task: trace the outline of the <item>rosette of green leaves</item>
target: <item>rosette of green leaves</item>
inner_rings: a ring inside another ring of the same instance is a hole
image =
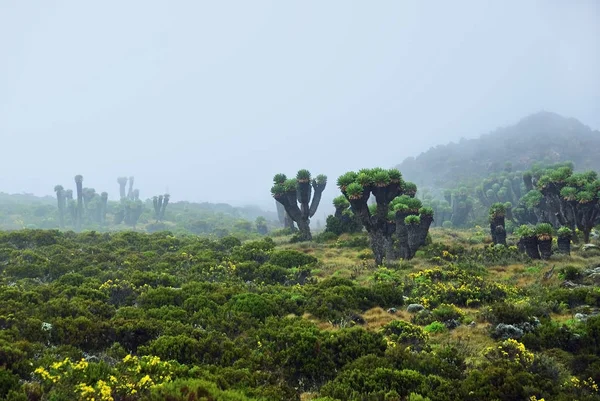
[[[283,184],[277,183],[271,188],[271,192],[272,196],[277,197],[279,197],[285,194],[286,190],[285,191],[285,187]]]
[[[401,204],[406,206],[406,202],[410,199],[412,199],[408,196],[406,195],[402,195],[394,198],[390,203],[390,208],[395,208],[395,206]]]
[[[577,200],[577,189],[573,187],[569,186],[566,186],[561,189],[560,194],[560,195],[564,200],[569,201],[573,201]]]
[[[347,188],[350,184],[354,183],[358,175],[354,172],[350,171],[351,172],[347,172],[339,177],[338,178],[337,182],[337,186],[342,189]]]
[[[403,189],[406,194],[414,195],[417,191],[417,185],[411,182],[405,182],[403,186]]]
[[[281,173],[279,173],[274,176],[273,180],[275,184],[283,184],[287,179],[286,175]]]
[[[410,225],[416,225],[420,224],[421,220],[420,216],[416,215],[410,215],[405,218],[405,224]]]
[[[544,175],[538,180],[537,184],[536,184],[539,189],[543,189],[547,187],[551,182],[551,180],[550,176],[546,175]]]
[[[350,204],[346,198],[342,195],[339,196],[333,199],[333,204],[336,209],[345,209],[349,207],[351,205]]]
[[[297,187],[297,180],[295,179],[287,179],[283,184],[283,185],[285,192],[292,192],[296,191]]]
[[[416,198],[408,198],[405,203],[408,207],[411,212],[418,212],[418,211],[422,206],[422,204],[420,200]]]
[[[538,206],[542,200],[543,196],[541,192],[537,190],[530,190],[523,198],[523,200],[525,204],[528,208],[532,208]]]
[[[564,166],[549,172],[548,176],[551,181],[557,183],[562,183],[564,182],[572,175],[573,171],[569,166]]]
[[[372,180],[376,186],[380,187],[384,187],[390,184],[391,180],[391,179],[388,172],[384,170],[380,170],[378,171],[372,172]]]
[[[318,185],[321,185],[326,184],[327,180],[327,176],[322,174],[318,174],[315,180]]]
[[[351,199],[360,199],[362,196],[364,190],[363,186],[356,182],[352,182],[354,183],[349,184],[346,189],[347,196]]]
[[[342,214],[343,216],[352,217],[354,216],[354,214],[350,208],[343,210]]]
[[[364,187],[368,187],[374,184],[374,181],[372,176],[370,175],[370,171],[368,172],[359,172],[358,176],[356,178],[356,182],[362,186]]]
[[[537,225],[535,229],[535,233],[540,240],[543,240],[552,239],[553,227],[551,224],[547,223],[541,223]]]
[[[558,236],[563,238],[572,236],[572,231],[570,228],[563,226],[557,230],[557,232]]]
[[[576,198],[578,202],[582,204],[586,204],[591,202],[594,201],[594,195],[592,192],[586,191],[581,191],[577,193]]]
[[[515,230],[516,235],[517,235],[522,238],[532,237],[536,234],[535,229],[533,226],[527,225],[522,225]]]
[[[589,181],[590,176],[588,174],[587,176],[583,173],[576,173],[571,176],[566,180],[566,184],[573,187],[580,188],[584,187],[590,180]]]
[[[388,169],[388,174],[392,182],[397,182],[395,183],[402,181],[402,176],[401,172],[397,169],[390,169],[389,171]]]
[[[309,171],[305,169],[302,169],[297,172],[296,179],[301,182],[306,182],[310,181],[311,177],[311,175]]]
[[[433,216],[434,214],[434,212],[433,208],[429,207],[421,207],[418,212],[419,212],[419,215],[424,216]]]
[[[490,219],[501,217],[505,216],[506,212],[506,208],[504,204],[502,203],[495,203],[490,207],[489,214]]]

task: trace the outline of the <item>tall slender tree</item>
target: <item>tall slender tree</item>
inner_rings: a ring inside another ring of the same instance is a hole
[[[127,197],[128,199],[133,200],[133,194],[134,178],[135,177],[131,176],[129,178],[128,184],[129,182]]]
[[[74,179],[75,179],[77,196],[77,206],[76,223],[75,225],[76,231],[81,231],[82,226],[83,214],[83,175],[76,175]]]
[[[108,193],[106,192],[102,192],[100,196],[101,200],[100,224],[104,225],[106,222],[106,217],[108,206]]]
[[[56,185],[54,188],[55,193],[56,191],[57,200],[59,215],[59,224],[61,229],[64,229],[65,225],[65,216],[66,200],[65,193],[64,189],[62,185]]]
[[[326,186],[327,178],[325,175],[318,175],[315,179],[311,179],[311,173],[307,170],[303,169],[298,171],[296,179],[286,179],[286,176],[282,174],[275,175],[274,182],[271,192],[277,202],[281,203],[284,207],[286,212],[298,226],[300,234],[300,240],[304,241],[311,240],[312,236],[310,230],[310,218],[316,213],[321,197],[322,193]]]
[[[127,181],[128,181],[127,177],[119,177],[118,176],[117,181],[119,185],[119,190],[120,198],[123,199],[126,197],[126,189]]]

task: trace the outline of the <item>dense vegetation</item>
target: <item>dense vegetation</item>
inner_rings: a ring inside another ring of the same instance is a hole
[[[549,263],[530,260],[513,245],[517,238],[509,237],[507,246],[470,245],[474,233],[433,229],[433,243],[419,250],[412,261],[377,267],[369,261],[367,236],[361,233],[328,240],[320,233],[316,242],[278,246],[269,238],[242,243],[232,236],[218,240],[160,232],[75,233],[50,230],[28,230],[0,233],[0,398],[12,400],[132,400],[143,399],[286,400],[292,399],[335,400],[435,400],[596,399],[600,372],[600,298],[595,267],[600,266],[600,253],[591,248],[569,257],[554,255]]]

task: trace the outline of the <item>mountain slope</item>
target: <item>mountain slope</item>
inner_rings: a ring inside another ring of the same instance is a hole
[[[554,113],[541,112],[526,117],[514,125],[498,129],[477,139],[462,140],[458,143],[452,143],[432,148],[415,158],[411,157],[406,159],[398,166],[405,178],[423,187],[446,188],[455,186],[460,182],[466,182],[483,178],[494,172],[502,170],[510,163],[512,170],[526,170],[535,162],[555,163],[562,161],[573,161],[577,170],[600,170],[600,131],[594,130],[573,118],[566,118]]]

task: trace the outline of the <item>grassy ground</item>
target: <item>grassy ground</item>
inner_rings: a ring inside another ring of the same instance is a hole
[[[313,275],[320,279],[335,276],[352,279],[361,284],[367,285],[376,269],[369,248],[344,247],[343,244],[353,240],[364,234],[342,235],[337,241],[322,243],[313,242],[290,244],[288,236],[275,239],[283,248],[294,249],[314,256],[319,260],[319,264],[313,271]],[[558,287],[563,281],[560,270],[566,266],[573,266],[579,269],[600,266],[600,255],[581,252],[575,244],[571,256],[555,255],[548,261],[536,261],[521,263],[491,265],[486,268],[486,279],[530,290],[536,286]],[[476,322],[474,326],[462,325],[453,330],[431,335],[431,339],[434,344],[452,343],[467,349],[470,355],[479,355],[484,348],[494,343],[489,334],[489,323],[481,323],[480,314],[481,310],[477,308],[462,308],[467,320],[471,319]],[[461,246],[467,251],[481,249],[489,244],[491,240],[481,227],[463,230],[435,228],[430,230],[432,242],[451,247]],[[362,316],[366,322],[364,326],[370,330],[378,330],[386,324],[394,320],[410,321],[412,315],[406,311],[404,307],[399,307],[395,313],[390,313],[379,306],[365,311]],[[434,266],[426,257],[419,255],[410,261],[391,264],[391,268],[402,276]],[[307,314],[303,317],[312,321],[321,329],[334,330],[338,327],[329,322],[321,321]],[[568,322],[573,320],[572,313],[554,314],[553,319],[560,322]],[[509,245],[516,243],[516,238],[508,238]]]

